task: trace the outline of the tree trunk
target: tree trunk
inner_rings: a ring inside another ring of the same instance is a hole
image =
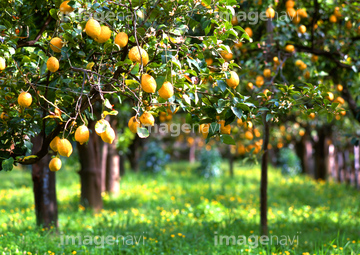
[[[228,154],[229,156],[229,163],[230,177],[234,177],[234,155],[231,150],[230,146],[228,146],[229,148]]]
[[[50,171],[48,166],[51,159],[51,156],[48,154],[36,163],[32,165],[32,175],[35,207],[36,221],[37,225],[47,228],[51,226],[58,227],[58,212],[56,194],[56,188],[55,173]],[[40,134],[32,139],[33,147],[33,153],[38,152],[42,146],[43,137],[43,133]]]
[[[330,136],[331,128],[332,127],[323,126],[317,129],[317,131],[318,139],[315,144],[315,179],[319,179],[326,180],[327,176],[328,162],[329,158],[328,147],[327,143],[328,139],[326,139]]]
[[[123,153],[121,153],[120,156],[119,166],[120,176],[121,177],[125,175],[125,158]]]
[[[355,186],[358,190],[359,188],[359,175],[360,163],[359,146],[354,146],[354,170]]]
[[[106,190],[106,172],[107,162],[108,150],[109,144],[104,142],[101,140],[99,140],[101,144],[101,188],[102,192],[105,192]]]
[[[305,135],[301,137],[300,141],[296,141],[295,144],[295,150],[297,155],[300,160],[302,171],[303,174],[309,174],[309,154],[307,150],[307,135],[309,134],[305,134]]]
[[[142,142],[141,137],[140,139],[138,135],[136,135],[132,143],[129,147],[129,152],[128,157],[130,165],[132,170],[136,172],[139,170],[139,163],[138,165],[139,157],[139,148],[142,144]]]
[[[264,134],[263,135],[263,153],[261,161],[261,174],[260,195],[260,207],[261,229],[261,235],[267,235],[268,233],[267,216],[267,195],[268,173],[268,148],[270,132],[269,122],[266,121],[266,112],[264,112],[263,115]]]
[[[120,156],[116,148],[117,134],[113,143],[108,145],[108,150],[106,164],[106,192],[110,193],[115,194],[119,193],[120,189]],[[110,123],[113,128],[117,128],[117,121],[115,117],[111,115],[110,119]]]
[[[99,211],[103,205],[101,193],[101,174],[100,151],[100,147],[99,138],[94,130],[95,121],[89,121],[89,127],[92,131],[90,134],[89,143],[82,145],[78,144],[79,157],[81,166],[81,170],[79,172],[81,180],[81,203],[85,208],[89,208],[95,211]]]

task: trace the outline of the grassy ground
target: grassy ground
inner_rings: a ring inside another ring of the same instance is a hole
[[[35,223],[31,176],[29,170],[15,170],[10,173],[0,172],[0,253],[5,254],[194,254],[360,254],[360,193],[343,185],[331,183],[317,183],[311,179],[303,176],[291,178],[284,177],[277,171],[271,168],[269,176],[269,245],[261,245],[259,237],[259,178],[260,172],[258,167],[241,167],[237,165],[234,179],[224,176],[210,182],[191,174],[195,166],[184,163],[172,163],[164,175],[148,176],[128,172],[121,182],[121,193],[117,196],[104,195],[104,210],[96,215],[86,211],[78,204],[80,192],[79,179],[76,171],[80,166],[67,164],[57,175],[57,190],[59,206],[59,231],[36,228]],[[227,246],[225,236],[234,236]],[[70,244],[73,236],[76,244]]]

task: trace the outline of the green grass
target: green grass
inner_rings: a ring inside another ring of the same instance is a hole
[[[236,165],[235,178],[227,177],[228,170],[227,165],[223,165],[226,176],[208,181],[191,174],[196,166],[181,162],[169,165],[166,174],[153,176],[127,172],[126,176],[121,180],[121,193],[116,196],[104,195],[104,208],[98,215],[85,210],[79,206],[80,187],[77,172],[79,164],[66,165],[57,175],[57,191],[59,207],[59,231],[36,228],[35,223],[31,176],[30,171],[17,169],[9,173],[0,172],[0,252],[6,254],[154,254],[360,254],[360,213],[359,192],[346,186],[328,182],[318,183],[308,177],[284,177],[278,170],[270,169],[269,178],[269,234],[272,238],[273,244],[255,247],[254,242],[259,234],[259,181],[260,171],[258,167],[243,167]],[[216,237],[219,242],[220,235],[235,236],[237,241],[246,241],[238,245],[215,245]],[[103,249],[94,247],[101,244],[102,238],[121,235],[128,238],[123,246],[124,239],[119,238],[119,243],[105,245]],[[64,245],[60,242],[64,235],[81,236],[85,244]],[[283,236],[295,237],[296,241],[292,244]],[[137,244],[129,236],[133,236],[141,242]],[[276,242],[275,236],[282,240],[281,244]],[[251,237],[250,242],[241,236]],[[85,245],[87,242],[93,241],[93,245]]]

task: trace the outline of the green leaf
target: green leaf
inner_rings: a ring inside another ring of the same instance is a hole
[[[33,144],[29,141],[25,140],[24,143],[25,148],[26,146],[27,153],[29,153],[30,154],[32,150]]]
[[[105,99],[104,104],[104,106],[108,108],[109,109],[113,109],[113,107],[108,99]]]
[[[5,171],[11,171],[13,168],[14,158],[10,157],[12,158],[9,158],[5,160],[2,161],[2,169]]]
[[[216,80],[217,84],[223,93],[226,89],[227,87],[227,84],[222,80],[217,80],[217,82]]]
[[[50,9],[49,14],[50,12],[51,17],[52,17],[56,20],[58,20],[57,9]]]
[[[330,123],[332,120],[334,115],[332,113],[328,113],[327,116],[327,121]]]
[[[214,122],[210,124],[208,138],[212,137],[214,134],[218,133],[220,126],[217,122]]]
[[[232,137],[232,136],[226,134],[222,134],[221,136],[220,134],[220,138],[221,142],[222,142],[229,145],[235,145],[235,142],[233,138]]]
[[[108,115],[112,115],[116,116],[118,113],[118,111],[114,110],[109,112],[108,111],[104,111],[103,113],[104,117]]]
[[[266,117],[266,122],[270,121],[274,116],[273,114],[267,114]]]
[[[142,127],[138,127],[137,130],[137,134],[138,134],[140,138],[145,138],[149,137],[149,132],[147,128]]]
[[[232,111],[235,115],[237,117],[240,119],[243,115],[243,111],[237,107],[232,106],[231,109]]]

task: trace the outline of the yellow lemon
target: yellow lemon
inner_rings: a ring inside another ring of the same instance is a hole
[[[60,159],[58,158],[54,158],[50,161],[49,166],[50,171],[55,172],[61,169],[62,163]]]
[[[128,123],[128,126],[131,132],[133,133],[137,133],[137,128],[140,127],[140,122],[136,120],[135,116],[131,117]]]
[[[302,25],[299,27],[299,32],[303,34],[306,32],[306,26]]]
[[[60,139],[57,135],[51,142],[50,144],[50,148],[55,152],[56,152],[58,151],[57,146]]]
[[[290,0],[288,1],[287,1],[285,5],[286,5],[286,8],[293,8],[295,6],[295,2],[291,0]]]
[[[264,77],[269,78],[271,77],[271,70],[269,69],[264,69],[263,73]]]
[[[317,62],[318,60],[318,56],[316,55],[312,55],[311,60],[313,62]]]
[[[307,18],[308,16],[307,12],[305,11],[307,10],[300,8],[302,9],[298,9],[297,11],[297,15],[302,18]]]
[[[351,20],[348,20],[345,25],[345,26],[347,29],[351,29],[352,28],[352,24]]]
[[[148,93],[154,93],[156,91],[157,85],[155,80],[151,75],[147,74],[143,74],[141,77],[141,86],[144,91]]]
[[[128,35],[126,33],[122,32],[121,32],[117,34],[115,38],[115,44],[116,44],[120,47],[122,48],[126,46],[128,42]]]
[[[29,107],[31,105],[32,101],[32,97],[30,93],[26,92],[23,92],[19,95],[18,100],[18,104],[23,107]]]
[[[299,67],[300,70],[302,71],[306,69],[307,67],[308,66],[304,63],[302,63]]]
[[[64,1],[60,6],[60,12],[65,13],[63,14],[68,14],[74,11],[74,9],[70,6],[67,4],[71,1]]]
[[[343,90],[343,86],[340,84],[338,84],[337,87],[337,91],[341,92]]]
[[[226,60],[224,61],[228,61],[232,60],[233,56],[233,54],[226,51],[221,51],[221,56]]]
[[[225,126],[225,120],[221,120],[219,121],[220,125],[220,133],[222,134],[226,134],[230,135],[231,131],[231,126],[229,124]]]
[[[295,14],[297,14],[296,10],[293,8],[287,8],[287,10],[286,11],[289,17],[293,18],[298,15]]]
[[[149,62],[149,57],[146,51],[140,47],[139,46],[140,50],[139,52],[138,46],[134,46],[129,52],[128,56],[129,58],[132,62],[136,62],[141,64],[141,59],[144,66]]]
[[[6,62],[4,58],[2,57],[0,57],[0,71],[4,70],[6,67]]]
[[[202,135],[204,139],[206,139],[208,135],[210,127],[210,124],[208,123],[203,123],[205,124],[201,124],[199,127],[199,131]]]
[[[75,140],[81,144],[81,145],[85,143],[89,140],[89,131],[87,127],[88,126],[83,125],[79,127],[78,127],[75,132]]]
[[[95,131],[97,135],[101,136],[101,133],[105,132],[105,131],[109,126],[110,128],[110,123],[106,120],[104,119],[102,119],[98,121],[97,122],[95,126]],[[101,128],[97,128],[98,125]],[[104,126],[106,127],[103,127]]]
[[[205,61],[208,66],[211,65],[212,65],[213,61],[213,59],[212,58],[208,58],[206,59],[205,60]]]
[[[315,117],[315,113],[310,113],[309,116],[310,119],[314,119]]]
[[[59,63],[58,59],[54,57],[50,57],[47,61],[47,66],[48,70],[52,72],[56,72],[59,68]]]
[[[142,125],[147,126],[154,126],[155,120],[152,114],[146,111],[139,117],[141,118],[139,118]]]
[[[329,21],[332,23],[336,23],[337,21],[337,17],[335,15],[331,15],[329,18]]]
[[[101,133],[101,138],[103,141],[107,143],[112,144],[115,138],[115,131],[110,126],[106,128],[105,132]]]
[[[331,92],[327,92],[327,94],[326,98],[331,101],[334,100],[334,94]]]
[[[286,51],[290,53],[294,52],[295,48],[294,46],[289,44],[290,45],[286,45],[285,50]]]
[[[269,7],[266,11],[266,17],[272,19],[275,17],[275,12],[273,8],[271,7]]]
[[[292,18],[292,22],[295,24],[299,24],[301,20],[301,17],[297,15],[296,16]]]
[[[58,152],[61,156],[65,156],[68,157],[72,154],[73,150],[71,143],[66,139],[59,139],[58,142],[57,146]]]
[[[63,45],[62,41],[59,37],[55,37],[51,39],[50,44],[50,48],[55,52],[60,53],[61,51],[61,49]]]
[[[88,20],[85,27],[85,31],[87,35],[94,39],[95,39],[100,35],[101,31],[101,26],[98,21],[95,20],[91,18],[91,19]]]
[[[253,32],[251,28],[249,27],[247,27],[244,29],[246,33],[247,33],[250,38],[253,36]]]
[[[308,71],[306,71],[304,75],[305,80],[306,79],[309,79],[310,77],[310,72]]]
[[[260,75],[259,74],[256,78],[256,79],[255,83],[257,87],[259,87],[263,86],[264,82],[264,77]]]
[[[4,112],[3,111],[0,115],[0,119],[5,120],[9,118],[8,114]]]
[[[112,32],[108,26],[101,26],[101,30],[100,33],[97,38],[95,38],[93,39],[99,43],[104,43],[110,39]]]
[[[160,88],[158,92],[159,92],[159,96],[164,99],[166,100],[172,97],[174,93],[174,89],[172,84],[170,82],[166,81],[167,82],[164,82],[161,88]]]
[[[227,81],[226,82],[228,86],[234,89],[239,85],[239,77],[236,72],[232,71],[230,71],[230,78],[225,80]]]
[[[246,131],[245,134],[245,138],[249,140],[252,140],[253,139],[253,135],[251,131]]]

